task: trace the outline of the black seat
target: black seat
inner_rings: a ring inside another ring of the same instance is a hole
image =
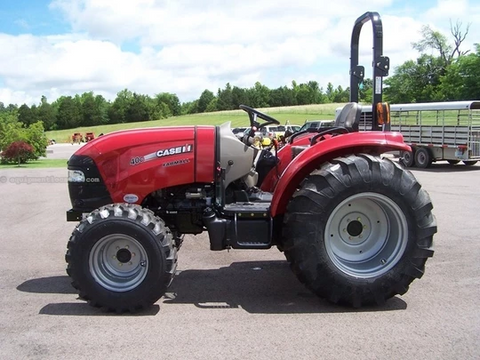
[[[361,106],[357,103],[352,102],[346,104],[341,111],[337,118],[335,122],[335,127],[342,127],[348,130],[348,132],[357,132],[359,129],[359,125],[361,114]]]

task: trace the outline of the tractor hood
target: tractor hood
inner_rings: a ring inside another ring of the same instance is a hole
[[[101,136],[87,143],[76,152],[69,161],[69,170],[73,166],[78,170],[78,159],[86,159],[84,163],[94,164],[98,171],[114,202],[125,202],[140,203],[149,194],[158,189],[184,184],[191,184],[197,182],[212,182],[214,177],[215,147],[215,126],[177,126],[127,130],[115,132]]]

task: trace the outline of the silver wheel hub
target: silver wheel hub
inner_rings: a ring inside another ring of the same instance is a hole
[[[89,269],[96,282],[106,289],[117,292],[125,292],[131,290],[139,285],[144,279],[148,270],[148,259],[146,251],[140,243],[135,239],[127,235],[121,234],[112,234],[104,237],[97,241],[90,252],[89,261]]]
[[[376,193],[362,193],[350,197],[343,201],[332,211],[326,225],[324,237],[327,254],[335,266],[344,273],[359,278],[369,278],[382,275],[396,265],[404,253],[407,243],[408,230],[407,221],[402,211],[394,201],[383,195]]]

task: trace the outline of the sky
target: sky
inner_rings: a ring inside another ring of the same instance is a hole
[[[176,93],[182,103],[198,99],[205,88],[215,93],[227,83],[244,88],[253,87],[257,80],[271,89],[312,80],[325,89],[328,83],[345,88],[349,85],[349,66],[351,34],[355,20],[369,10],[380,13],[383,26],[383,53],[390,58],[391,75],[395,67],[419,55],[410,45],[421,38],[421,26],[426,25],[450,36],[450,22],[462,21],[464,27],[470,23],[470,29],[462,50],[473,49],[473,44],[480,41],[480,0],[220,0],[0,0],[0,103],[39,104],[42,94],[52,103],[57,97],[92,91],[112,101],[119,91],[125,89],[152,96],[162,92]],[[372,26],[368,23],[363,26],[360,38],[360,64],[366,67],[366,76],[371,76],[372,49]]]

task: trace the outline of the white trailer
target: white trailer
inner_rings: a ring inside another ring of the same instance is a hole
[[[466,165],[473,165],[480,160],[480,101],[457,101],[453,102],[416,103],[408,104],[390,104],[390,130],[400,132],[404,137],[404,141],[412,147],[412,152],[407,152],[400,154],[400,161],[406,166],[416,166],[420,168],[428,168],[432,162],[445,160],[452,164],[456,164],[461,161]],[[372,105],[364,105],[362,109],[359,131],[372,131]]]

